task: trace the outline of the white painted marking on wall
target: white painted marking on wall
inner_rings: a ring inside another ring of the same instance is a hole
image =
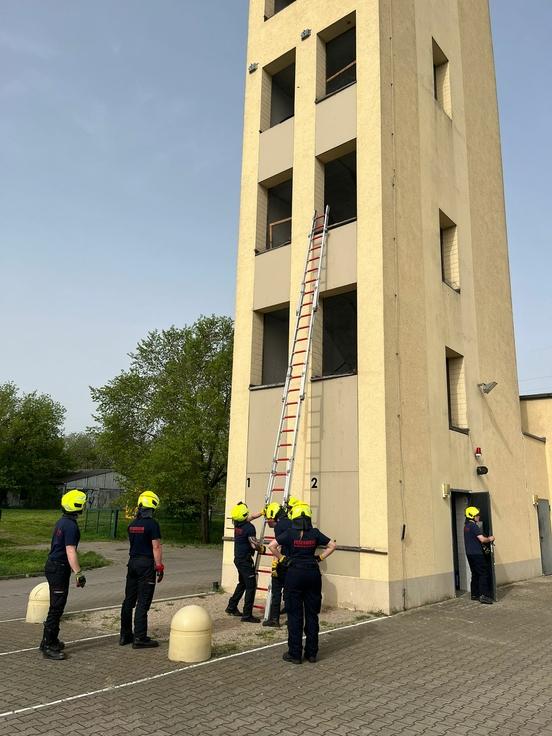
[[[0,718],[36,711],[47,707],[74,701],[92,696],[115,691],[121,689],[157,680],[165,677],[201,667],[215,664],[219,662],[262,651],[287,644],[287,642],[283,641],[224,656],[198,663],[188,665],[165,672],[131,681],[109,686],[99,689],[35,705],[0,713]],[[320,636],[331,634],[335,632],[358,627],[390,618],[384,616],[367,620],[320,632]]]

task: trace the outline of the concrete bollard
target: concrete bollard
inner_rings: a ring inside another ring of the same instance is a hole
[[[168,657],[171,661],[194,663],[208,660],[211,655],[212,621],[208,612],[198,605],[189,605],[183,607],[176,612],[171,621]]]
[[[25,619],[27,623],[43,623],[46,618],[48,612],[50,601],[49,586],[47,582],[42,582],[33,588],[29,595],[27,610]]]

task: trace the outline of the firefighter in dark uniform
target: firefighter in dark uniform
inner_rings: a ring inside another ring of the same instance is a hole
[[[278,559],[274,557],[272,563],[271,586],[271,598],[269,614],[267,619],[263,621],[263,626],[268,627],[280,627],[281,599],[284,586],[285,573],[285,569],[282,565],[278,565]],[[266,506],[264,514],[269,527],[274,530],[274,536],[277,537],[292,527],[292,523],[288,516],[286,509],[277,502],[272,502]],[[288,556],[287,549],[280,550],[284,556]],[[288,503],[292,502],[291,498]]]
[[[45,575],[48,581],[50,596],[50,605],[44,625],[43,638],[39,647],[45,658],[56,660],[65,660],[64,647],[64,642],[59,640],[60,621],[67,601],[72,570],[75,574],[76,586],[81,588],[85,587],[86,579],[80,568],[77,551],[80,535],[77,519],[84,509],[86,501],[86,494],[79,490],[70,490],[64,494],[61,500],[63,515],[56,523],[53,532],[50,552],[45,567]]]
[[[159,507],[159,497],[151,491],[146,491],[139,495],[137,517],[128,525],[128,534],[130,545],[130,554],[127,570],[125,597],[121,611],[121,624],[119,644],[123,646],[132,643],[133,649],[142,649],[155,647],[159,645],[157,641],[147,636],[147,616],[153,598],[156,582],[160,583],[164,575],[164,568],[162,554],[161,534],[159,524],[153,517],[153,511]],[[134,607],[136,608],[134,616],[134,632],[132,624],[132,615]]]
[[[230,598],[225,610],[227,614],[240,617],[242,622],[253,623],[259,623],[260,619],[252,615],[256,589],[256,576],[253,561],[253,543],[257,544],[256,539],[256,530],[251,521],[262,516],[263,512],[251,514],[247,505],[243,502],[239,502],[231,511],[231,518],[234,524],[234,564],[238,573],[238,583],[233,594]],[[238,610],[239,603],[245,592],[243,611]]]
[[[494,604],[490,587],[491,573],[490,549],[487,555],[482,545],[491,544],[495,539],[494,535],[484,536],[478,523],[480,519],[480,511],[477,507],[471,506],[466,508],[465,513],[466,518],[464,530],[465,549],[471,572],[471,599],[484,604]]]
[[[303,651],[302,643],[303,627],[306,638],[304,653],[305,658],[312,663],[317,662],[319,622],[318,617],[321,607],[321,575],[318,564],[335,551],[337,545],[319,530],[312,527],[312,512],[308,504],[296,504],[291,510],[292,528],[286,531],[270,543],[269,549],[287,568],[284,591],[288,621],[288,651],[282,656],[285,661],[295,664],[301,664]],[[317,547],[326,546],[324,553],[316,554]],[[287,557],[282,554],[282,549],[289,551]]]

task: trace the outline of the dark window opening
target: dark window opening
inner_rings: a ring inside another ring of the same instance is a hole
[[[288,366],[289,322],[289,308],[263,314],[263,340],[262,363],[262,384],[266,385],[284,382]]]
[[[265,20],[267,20],[293,3],[296,0],[265,0]]]
[[[333,93],[356,81],[356,28],[353,27],[341,35],[326,43],[326,95]]]
[[[357,219],[357,187],[356,164],[356,150],[340,158],[336,159],[325,164],[325,176],[324,189],[325,205],[329,205],[330,211],[329,224],[334,225]]]
[[[293,116],[294,112],[295,86],[295,63],[278,72],[272,76],[271,106],[270,115],[270,127],[274,126]]]
[[[291,179],[269,189],[268,190],[267,223],[267,234],[266,249],[272,249],[291,243],[292,201],[292,181]]]
[[[322,376],[327,376],[354,373],[357,369],[357,293],[353,291],[329,297],[323,298],[323,331],[322,354]]]

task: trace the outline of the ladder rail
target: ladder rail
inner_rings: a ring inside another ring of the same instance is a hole
[[[288,364],[281,400],[282,404],[271,465],[265,495],[265,506],[271,502],[277,479],[285,476],[283,487],[277,490],[283,492],[282,503],[286,502],[289,496],[297,446],[302,409],[306,391],[306,383],[311,354],[314,324],[319,301],[321,275],[329,222],[329,206],[326,206],[323,216],[314,212],[296,313],[296,318]],[[264,617],[268,618],[271,596],[271,578],[269,578],[266,595]],[[255,573],[270,574],[271,570],[260,570],[262,553],[257,553],[255,563]],[[263,518],[260,540],[265,542],[266,518]],[[285,457],[279,458],[279,449],[285,446],[290,448]],[[297,402],[289,402],[290,392],[298,393]],[[296,356],[301,353],[305,355],[303,362],[294,363]],[[295,414],[286,414],[291,405],[296,406]],[[283,434],[292,433],[286,443],[282,443]],[[300,380],[299,388],[291,388],[292,381]],[[300,375],[294,375],[294,369],[298,366],[302,366]],[[314,268],[309,268],[309,264],[317,260],[319,264]],[[297,345],[305,342],[304,350],[297,350]],[[278,467],[285,462],[285,471],[278,471]],[[314,284],[314,288],[307,291],[307,284]],[[306,330],[306,337],[299,337],[299,333]],[[310,308],[307,314],[302,314],[305,307]],[[308,325],[300,324],[304,319],[308,319]],[[312,301],[306,301],[305,297],[312,295]],[[288,422],[293,422],[292,429],[288,427]],[[318,255],[312,257],[315,250],[319,251]],[[265,552],[265,556],[272,556]],[[322,220],[322,225],[318,224]]]

